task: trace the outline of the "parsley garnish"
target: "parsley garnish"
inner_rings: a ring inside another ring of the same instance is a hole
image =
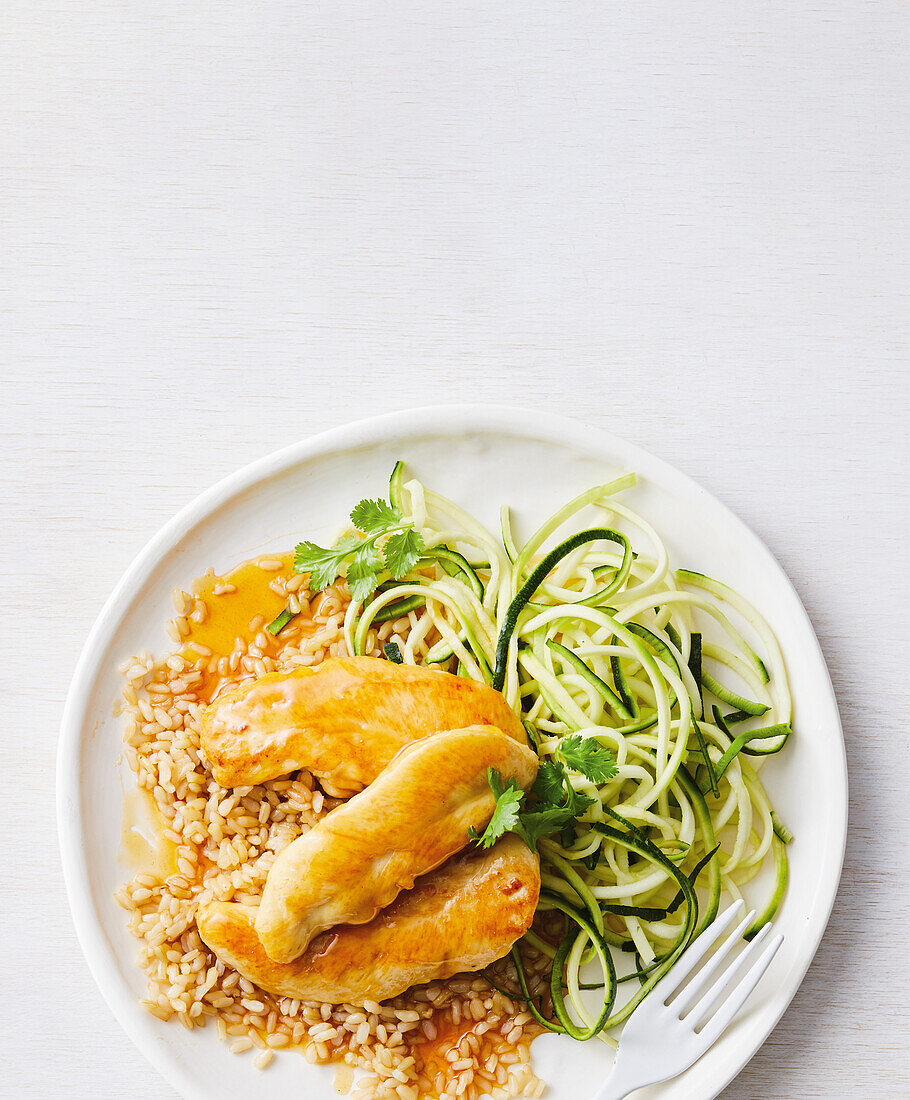
[[[350,516],[353,527],[361,534],[346,534],[332,547],[326,548],[309,541],[300,542],[295,549],[295,572],[310,574],[309,587],[312,592],[318,592],[329,586],[340,576],[345,576],[353,599],[362,601],[376,590],[380,572],[385,569],[398,581],[415,567],[424,548],[423,538],[411,522],[406,522],[398,509],[384,500],[365,499],[355,506]]]
[[[496,800],[493,815],[483,834],[471,828],[468,833],[482,847],[489,848],[506,832],[515,832],[524,839],[529,848],[536,851],[538,839],[564,829],[580,817],[594,801],[589,796],[574,789],[569,778],[569,770],[578,772],[593,782],[602,783],[614,777],[617,771],[614,756],[594,739],[571,735],[562,739],[557,747],[554,759],[541,761],[531,792],[537,801],[529,808],[525,808],[525,793],[513,779],[504,782],[500,773],[494,768],[488,769],[488,782]]]

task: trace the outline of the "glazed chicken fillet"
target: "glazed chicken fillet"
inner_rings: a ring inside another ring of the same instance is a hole
[[[276,995],[311,1001],[358,1004],[395,997],[414,985],[481,968],[502,957],[531,924],[539,894],[540,878],[537,857],[514,835],[506,835],[486,852],[472,846],[417,882],[367,924],[339,926],[316,937],[302,955],[291,963],[276,963],[266,953],[254,929],[255,908],[224,902],[211,902],[196,915],[200,936],[220,959],[250,981]]]
[[[255,926],[266,953],[274,960],[287,963],[298,957],[317,934],[338,924],[365,924],[403,890],[410,890],[416,878],[437,867],[468,843],[470,827],[482,832],[492,816],[496,801],[487,779],[490,766],[525,789],[534,781],[538,761],[533,751],[497,729],[487,726],[474,727],[440,732],[405,747],[369,787],[323,818],[312,830],[299,837],[280,854],[269,872]]]
[[[271,673],[227,691],[205,707],[200,726],[202,748],[218,783],[225,787],[260,784],[304,767],[311,771],[328,794],[343,797],[357,793],[373,781],[404,745],[438,731],[491,724],[524,745],[527,739],[521,723],[500,693],[489,686],[439,671],[368,657],[342,657],[326,660],[315,673],[308,669]]]

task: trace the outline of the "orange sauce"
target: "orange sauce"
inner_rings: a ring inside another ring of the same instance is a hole
[[[418,1071],[424,1073],[431,1081],[442,1071],[448,1078],[451,1062],[447,1060],[446,1055],[457,1048],[464,1037],[472,1032],[477,1023],[474,1019],[461,1020],[457,1024],[447,1017],[436,1023],[437,1033],[434,1039],[424,1038],[413,1045],[412,1050]]]
[[[145,789],[137,787],[124,792],[122,807],[120,860],[133,875],[145,873],[153,875],[162,882],[177,872],[177,846],[164,836],[164,824],[151,793]]]
[[[270,584],[278,578],[286,579],[293,575],[293,553],[264,556],[243,562],[222,576],[207,572],[200,580],[197,594],[207,606],[208,614],[201,624],[188,619],[190,631],[186,642],[193,641],[209,648],[217,655],[229,654],[233,648],[236,638],[250,638],[250,623],[260,615],[266,624],[271,621],[285,608],[286,599],[271,588]],[[282,561],[282,568],[278,570],[260,568],[259,561]],[[235,590],[215,593],[215,589],[231,584]]]
[[[442,1020],[434,1019],[437,1031],[435,1039],[423,1038],[416,1041],[412,1047],[418,1073],[424,1074],[432,1083],[438,1074],[443,1073],[446,1079],[450,1078],[452,1062],[458,1060],[451,1055],[459,1046],[465,1036],[471,1034],[480,1022],[472,1019],[463,1019],[456,1023],[447,1015]],[[545,1030],[532,1019],[522,1025],[523,1031],[522,1042],[530,1042],[539,1035],[543,1034]],[[505,1047],[505,1040],[494,1031],[488,1031],[480,1037],[481,1049],[498,1039]]]
[[[286,642],[289,628],[275,638],[264,628],[286,608],[287,598],[276,593],[270,585],[278,578],[288,579],[294,575],[292,553],[266,555],[243,562],[222,576],[209,572],[202,577],[196,587],[196,593],[206,607],[206,614],[201,624],[188,617],[189,632],[185,639],[182,653],[188,660],[195,661],[199,655],[192,643],[210,651],[215,658],[230,656],[238,640],[247,645],[262,633],[267,644],[261,648],[266,656],[275,656]],[[201,702],[209,701],[217,691],[225,678],[214,672],[208,672],[199,694]],[[282,561],[281,570],[263,569],[259,561]],[[302,619],[309,622],[309,613],[304,599],[300,616],[290,622],[295,625]],[[219,591],[225,585],[233,586],[233,590]]]
[[[351,1089],[355,1079],[355,1074],[353,1069],[350,1065],[336,1060],[334,1063],[335,1069],[333,1080],[333,1090],[340,1095],[346,1095]]]

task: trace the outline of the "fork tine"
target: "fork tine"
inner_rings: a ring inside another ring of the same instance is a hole
[[[741,942],[742,935],[752,922],[755,915],[754,910],[749,912],[706,963],[701,972],[696,975],[685,989],[671,1002],[677,1015],[681,1018],[694,1003],[717,971],[719,966],[735,946]],[[723,984],[723,975],[719,984]]]
[[[778,933],[768,944],[741,980],[731,991],[729,995],[700,1033],[700,1038],[709,1046],[715,1042],[737,1014],[760,980],[783,942],[784,936]]]
[[[738,899],[713,921],[683,953],[674,965],[655,986],[649,997],[658,997],[662,1000],[666,1000],[692,971],[717,940],[727,929],[743,906],[742,900]]]

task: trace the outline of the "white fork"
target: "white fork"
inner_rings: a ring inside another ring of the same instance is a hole
[[[709,925],[633,1012],[624,1026],[611,1075],[593,1100],[622,1100],[637,1089],[674,1077],[688,1068],[719,1038],[757,985],[783,941],[780,933],[766,943],[771,926],[766,924],[739,956],[722,969],[703,997],[702,992],[754,918],[749,912],[697,975],[677,994],[679,987],[726,931],[742,908],[742,901],[737,901]]]

